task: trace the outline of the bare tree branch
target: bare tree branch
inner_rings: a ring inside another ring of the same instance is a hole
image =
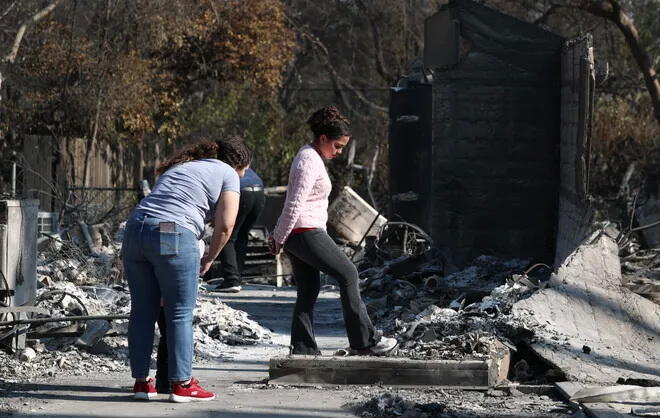
[[[362,0],[356,0],[356,4],[363,13],[370,23],[375,52],[374,57],[376,66],[376,70],[381,77],[385,82],[389,83],[395,78],[386,69],[384,60],[380,29],[371,15],[368,9]]]
[[[357,97],[359,101],[377,111],[387,113],[388,111],[387,107],[382,106],[370,100],[348,81],[339,74],[334,67],[330,58],[329,51],[320,39],[313,34],[302,29],[298,28],[297,30],[302,37],[310,42],[329,74],[336,94],[347,109],[356,114],[361,114],[355,108],[351,106],[349,101],[345,94],[345,90],[349,90]],[[366,115],[361,115],[365,117]]]
[[[14,8],[17,3],[17,1],[13,1],[11,5],[0,15],[0,20],[1,20],[8,15],[13,8]]]
[[[537,25],[546,24],[549,17],[555,13],[556,11],[562,7],[562,5],[556,4],[551,4],[549,8],[538,18],[532,22],[533,24]]]
[[[660,124],[660,82],[658,81],[656,71],[650,59],[648,54],[641,41],[638,30],[632,18],[625,13],[620,3],[616,0],[568,0],[563,4],[558,3],[552,4],[548,10],[538,19],[534,23],[544,23],[550,15],[560,8],[571,8],[583,10],[593,15],[604,18],[617,26],[624,36],[627,44],[643,76],[646,88],[650,96],[656,121]]]
[[[53,0],[49,5],[32,16],[23,23],[20,27],[17,33],[12,47],[10,52],[2,59],[3,62],[14,63],[17,56],[20,45],[28,27],[34,24],[52,12],[63,0]]]
[[[603,1],[588,1],[580,3],[580,8],[590,13],[604,18],[614,23],[622,32],[634,58],[643,76],[647,90],[650,94],[656,120],[660,125],[660,83],[657,78],[655,69],[646,50],[642,44],[638,30],[632,18],[625,13],[617,0],[605,0]]]

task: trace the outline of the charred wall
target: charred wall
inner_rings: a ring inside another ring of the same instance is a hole
[[[563,39],[536,27],[469,1],[455,1],[427,20],[425,64],[434,68],[432,95],[432,155],[430,217],[430,230],[437,246],[445,251],[450,262],[460,267],[483,253],[504,257],[521,257],[552,263],[554,256],[557,222],[559,182],[560,106],[560,55]]]
[[[391,90],[390,121],[389,165],[390,169],[389,188],[392,197],[388,216],[390,220],[403,220],[417,225],[426,231],[430,231],[431,176],[432,156],[432,87],[422,74],[416,74],[399,81]]]

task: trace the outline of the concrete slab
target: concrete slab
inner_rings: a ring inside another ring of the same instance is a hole
[[[641,414],[653,414],[656,410],[660,412],[659,403],[654,401],[658,388],[644,388],[637,386],[595,386],[577,382],[559,382],[555,385],[560,393],[573,407],[582,409],[591,418],[626,418],[636,416],[654,416]],[[600,395],[602,401],[597,400]],[[593,396],[584,396],[589,394]]]
[[[515,304],[513,308],[513,314],[529,319],[537,324],[536,339],[531,345],[536,352],[563,371],[569,380],[602,384],[614,383],[620,378],[656,379],[660,374],[660,306],[634,293],[622,286],[622,281],[617,246],[611,238],[600,235],[593,238],[574,252],[558,270],[559,285],[539,291],[530,297]]]

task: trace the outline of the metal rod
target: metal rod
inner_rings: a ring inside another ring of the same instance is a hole
[[[366,238],[367,234],[371,231],[371,229],[376,222],[379,218],[384,209],[385,205],[378,211],[378,212],[374,219],[369,226],[362,237],[357,246],[357,248],[351,257],[351,261],[353,261],[360,248],[362,244]]]
[[[86,191],[84,190],[95,191],[129,191],[136,192],[141,191],[135,187],[130,188],[122,187],[90,187],[74,185],[67,188],[71,191],[79,190]]]
[[[16,195],[16,185],[17,169],[17,165],[16,161],[13,161],[12,164],[11,185],[11,195],[13,199]]]
[[[83,335],[85,331],[63,332],[58,332],[54,331],[52,332],[31,332],[26,334],[26,338],[30,339],[53,338],[78,337]],[[111,337],[126,336],[126,333],[113,332],[111,333],[109,332],[104,335],[104,337]]]
[[[650,224],[645,225],[634,228],[631,229],[630,232],[635,232],[650,228],[660,225],[660,221],[657,221]]]
[[[129,315],[124,314],[122,315],[102,315],[80,316],[61,317],[53,318],[43,318],[21,319],[17,320],[0,322],[0,327],[22,324],[41,324],[53,322],[81,321],[103,319],[109,320],[120,319],[129,319]]]

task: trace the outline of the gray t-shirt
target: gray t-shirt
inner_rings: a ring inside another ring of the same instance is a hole
[[[240,181],[237,173],[230,165],[215,159],[202,159],[179,164],[170,168],[161,175],[149,195],[142,199],[135,209],[161,219],[173,222],[196,233],[197,237],[201,240],[204,230],[204,222],[212,219],[220,194],[225,191],[240,193]]]

